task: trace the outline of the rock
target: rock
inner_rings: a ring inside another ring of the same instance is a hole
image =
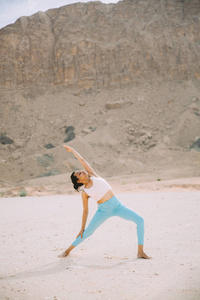
[[[146,133],[146,134],[149,139],[153,138],[152,137],[152,134],[149,132]]]
[[[91,133],[92,132],[91,129],[87,128],[84,128],[82,131],[82,133],[87,134]]]
[[[200,151],[200,138],[196,140],[193,144],[191,148],[196,149],[194,150]]]
[[[79,96],[81,92],[80,90],[79,90],[75,92],[74,95],[75,96]]]
[[[47,154],[43,154],[43,156],[42,157],[48,161],[53,163],[54,161],[54,159],[52,155]]]
[[[42,157],[38,157],[37,160],[38,164],[44,167],[47,167],[51,165],[52,162],[53,164],[54,160],[53,156],[47,154],[43,154]]]
[[[88,134],[95,131],[96,129],[97,128],[91,126],[88,128],[84,128],[82,131],[82,133]]]
[[[54,145],[50,143],[51,144],[46,144],[45,147],[47,149],[51,149],[56,147]]]
[[[45,167],[49,166],[50,165],[49,162],[40,157],[37,158],[37,163],[42,166]]]
[[[136,133],[140,136],[144,136],[148,134],[147,133],[145,130],[141,130]]]
[[[4,134],[0,136],[0,143],[4,145],[11,144],[14,142],[14,141],[5,135]]]
[[[147,147],[148,149],[152,148],[156,146],[156,144],[157,143],[153,142],[147,145],[149,146]]]
[[[75,138],[75,134],[74,132],[75,128],[72,126],[68,126],[65,130],[66,138],[64,140],[65,144],[66,143],[74,139]]]
[[[68,134],[74,131],[76,129],[72,126],[68,126],[65,131],[66,134]]]
[[[66,143],[74,139],[75,138],[75,134],[72,130],[72,132],[69,132],[67,135],[66,139],[64,139],[64,143]]]
[[[196,143],[200,138],[200,136],[198,136],[194,138],[194,143]]]
[[[24,146],[24,142],[20,140],[15,140],[15,142],[14,143],[16,148],[22,148]]]
[[[121,108],[124,107],[127,103],[131,103],[129,101],[119,100],[120,101],[116,101],[108,102],[106,104],[106,108],[111,109]]]

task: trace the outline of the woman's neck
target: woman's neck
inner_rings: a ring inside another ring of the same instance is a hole
[[[83,182],[82,182],[85,186],[86,189],[87,187],[90,183],[91,181],[89,177]]]

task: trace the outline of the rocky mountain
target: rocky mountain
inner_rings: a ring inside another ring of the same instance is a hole
[[[200,0],[194,0],[141,0],[124,0],[114,4],[104,4],[100,2],[78,3],[38,13],[30,17],[21,17],[15,24],[7,26],[0,30],[0,55],[1,59],[0,82],[1,87],[10,87],[31,84],[41,84],[64,85],[70,88],[100,90],[104,88],[115,88],[131,86],[137,80],[141,80],[160,78],[175,80],[200,80]]]
[[[16,22],[0,30],[0,186],[3,190],[8,182],[20,182],[26,179],[62,174],[80,167],[76,160],[64,151],[62,144],[67,143],[76,148],[91,164],[101,176],[117,176],[121,174],[129,174],[133,176],[150,172],[156,178],[165,178],[191,176],[199,176],[200,148],[200,1],[196,0],[125,0],[114,4],[104,4],[100,2],[78,3],[20,18]]]

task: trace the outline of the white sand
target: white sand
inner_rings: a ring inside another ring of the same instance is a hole
[[[163,300],[167,299],[176,300],[200,299],[200,222],[199,218],[200,204],[200,191],[188,192],[171,192],[129,193],[119,194],[121,201],[144,217],[146,226],[145,241],[145,251],[152,256],[153,260],[142,260],[136,258],[137,248],[136,227],[133,223],[117,218],[110,219],[106,222],[88,239],[71,252],[69,257],[61,259],[56,256],[72,243],[80,229],[82,208],[81,200],[79,195],[14,198],[0,198],[1,207],[0,224],[1,246],[0,250],[1,258],[0,300],[36,300],[71,300],[118,299],[122,300],[143,299]],[[97,208],[94,200],[90,200],[89,221]]]

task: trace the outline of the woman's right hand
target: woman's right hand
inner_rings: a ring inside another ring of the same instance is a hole
[[[83,236],[83,234],[84,230],[82,228],[81,230],[77,236],[76,238],[78,238],[81,234],[81,239]]]
[[[68,152],[72,152],[73,148],[69,146],[63,145],[66,149]]]

